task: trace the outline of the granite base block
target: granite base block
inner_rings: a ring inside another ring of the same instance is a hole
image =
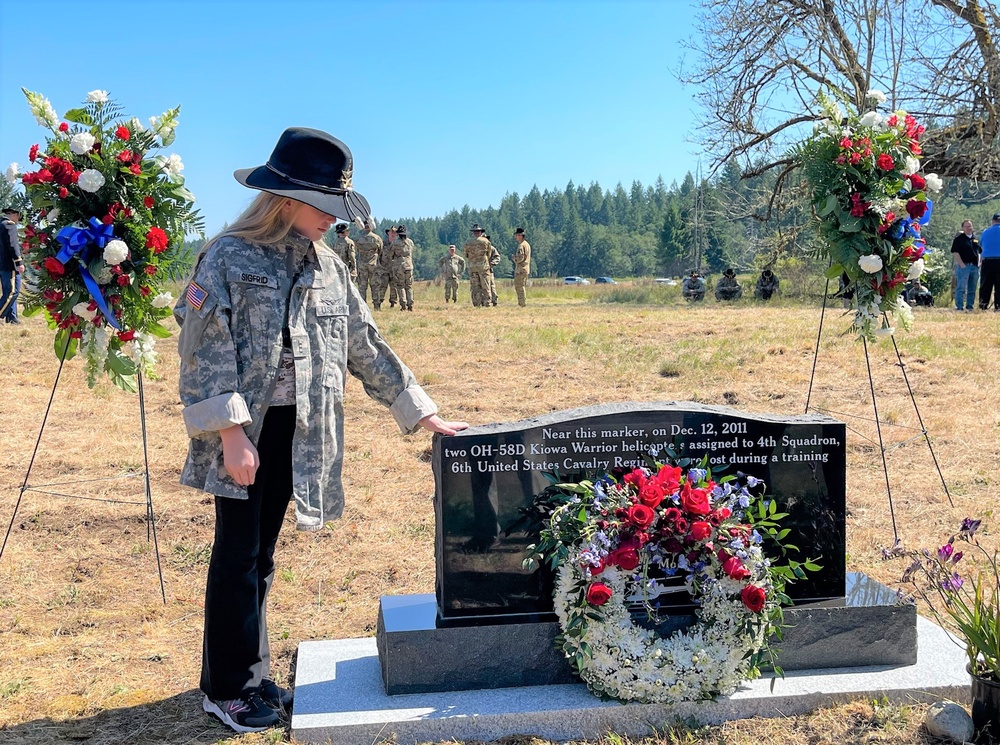
[[[555,741],[596,739],[610,732],[636,737],[647,736],[678,722],[714,724],[738,718],[793,716],[852,700],[882,698],[895,703],[928,702],[944,698],[967,703],[970,685],[963,648],[940,627],[920,617],[916,623],[919,646],[917,665],[890,667],[843,668],[791,672],[773,682],[767,677],[747,683],[732,695],[715,701],[693,702],[674,706],[608,703],[590,694],[582,684],[558,685],[390,696],[385,693],[374,639],[304,642],[299,645],[295,685],[295,706],[290,731],[295,742],[343,745],[372,745],[386,740],[400,745],[457,740],[489,741],[515,734],[529,734]]]
[[[437,608],[434,594],[403,596],[386,596],[381,599],[376,638],[385,690],[391,695],[557,684],[577,681],[568,664],[554,646],[559,627],[556,622],[511,623],[436,628]],[[786,671],[833,668],[916,664],[917,647],[915,606],[898,604],[897,594],[864,575],[853,573],[847,577],[848,595],[845,599],[785,609],[784,641],[777,645],[776,662]]]

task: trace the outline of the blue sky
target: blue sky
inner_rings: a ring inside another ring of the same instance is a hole
[[[694,129],[694,96],[674,76],[685,54],[681,44],[694,35],[694,4],[688,0],[590,1],[427,2],[420,0],[352,2],[173,0],[137,2],[0,1],[0,171],[12,161],[27,163],[27,149],[45,136],[28,111],[20,87],[44,93],[60,114],[80,103],[91,89],[104,89],[142,121],[180,103],[182,109],[176,142],[167,150],[183,157],[187,186],[196,196],[210,233],[235,217],[253,195],[232,179],[232,170],[263,164],[284,127],[308,126],[326,130],[349,144],[355,157],[355,187],[369,199],[377,218],[440,216],[451,208],[496,206],[505,193],[597,181],[606,189],[638,179],[648,186],[660,175],[669,183],[696,169],[699,153],[689,139]],[[61,44],[43,27],[75,28]]]

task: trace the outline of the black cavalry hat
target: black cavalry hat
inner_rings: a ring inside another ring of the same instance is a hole
[[[405,236],[407,233],[407,229],[405,225],[401,224],[397,226],[396,231],[397,235],[401,235]]]
[[[335,226],[335,232],[339,234],[344,233],[348,231],[349,227],[347,223],[340,223]]]
[[[350,150],[343,142],[324,132],[314,129],[293,127],[284,130],[266,164],[257,168],[241,169],[234,172],[235,178],[243,185],[308,204],[326,214],[348,220],[365,219],[370,215],[370,206],[366,199],[352,189],[353,159]]]
[[[470,229],[470,232],[485,232],[485,231],[478,223],[474,223]]]

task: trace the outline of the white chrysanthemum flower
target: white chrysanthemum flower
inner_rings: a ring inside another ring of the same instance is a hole
[[[18,180],[18,175],[20,167],[17,162],[12,162],[5,171],[5,178],[8,183],[12,185],[16,184]]]
[[[179,178],[184,167],[180,155],[172,154],[165,158],[161,158],[161,165],[163,170],[172,181]]]
[[[95,318],[99,311],[95,309],[91,310],[88,303],[81,302],[73,306],[73,313],[87,321],[91,321]]]
[[[174,298],[170,292],[161,292],[152,299],[151,303],[154,308],[161,308],[168,307],[173,304]]]
[[[871,274],[881,271],[884,265],[882,258],[876,255],[873,254],[859,257],[859,267],[865,272]]]
[[[91,193],[96,192],[106,183],[105,178],[100,171],[93,169],[86,169],[80,175],[77,184],[83,190]]]
[[[93,103],[106,103],[109,99],[109,95],[107,91],[98,89],[87,93],[87,101]]]
[[[937,192],[942,191],[943,185],[943,180],[935,173],[925,175],[926,187],[926,191]]]
[[[884,121],[882,115],[875,111],[869,111],[862,116],[859,121],[862,126],[874,128],[881,127]]]
[[[96,138],[89,132],[82,132],[74,135],[70,138],[70,149],[74,154],[81,155],[90,152],[96,142]]]
[[[925,261],[923,258],[919,258],[911,264],[910,268],[907,275],[907,279],[911,280],[918,279],[922,276],[925,270]]]
[[[120,240],[112,240],[105,245],[103,256],[105,263],[111,266],[118,265],[127,258],[129,250],[127,244]]]
[[[887,101],[887,97],[885,93],[880,90],[873,89],[866,92],[866,100],[874,101],[878,105],[882,104]]]

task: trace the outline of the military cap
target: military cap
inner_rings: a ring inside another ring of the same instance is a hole
[[[399,235],[406,235],[407,231],[407,230],[406,226],[401,224],[396,229],[396,233]]]
[[[394,232],[396,229],[396,227],[391,225],[389,227],[384,230],[384,231],[387,236],[390,232]]]
[[[523,227],[516,227],[513,234],[518,235],[518,234],[522,235],[526,232],[525,231]]]
[[[335,232],[340,234],[344,233],[348,231],[349,227],[346,223],[340,223],[335,226]]]
[[[470,229],[470,232],[485,232],[485,231],[478,223],[474,223]]]
[[[20,215],[21,211],[19,207],[12,205],[3,209],[3,214],[16,214]]]

